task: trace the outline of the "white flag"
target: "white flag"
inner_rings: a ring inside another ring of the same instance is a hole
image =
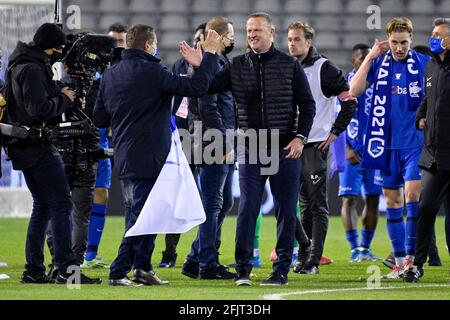
[[[172,132],[172,140],[170,152],[160,174],[157,179],[149,195],[135,224],[127,232],[125,237],[153,234],[183,233],[204,222],[206,218],[199,192],[185,155],[182,150],[180,138],[177,130]]]

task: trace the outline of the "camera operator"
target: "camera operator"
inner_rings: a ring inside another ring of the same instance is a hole
[[[108,149],[108,145],[104,143],[106,132],[101,136],[91,120],[94,106],[98,92],[101,72],[108,66],[112,58],[109,54],[117,41],[111,37],[84,32],[68,36],[66,55],[63,60],[66,76],[61,80],[75,90],[77,97],[84,101],[77,100],[74,108],[63,115],[66,121],[72,122],[82,120],[88,128],[82,134],[71,139],[57,139],[57,146],[62,156],[69,181],[74,207],[72,218],[73,223],[72,238],[72,247],[77,265],[81,265],[81,268],[98,267],[110,267],[98,258],[96,253],[104,223],[104,217],[106,213],[106,206],[100,206],[94,201],[99,198],[95,196],[94,189],[97,185],[106,186],[110,181],[110,160],[105,158],[104,148]],[[103,57],[97,61],[93,65],[89,64],[91,59],[86,60],[86,55],[96,54]],[[48,232],[48,245],[53,256],[51,232]],[[50,276],[55,278],[55,272],[51,271]]]
[[[27,185],[33,197],[33,208],[28,228],[26,244],[26,269],[22,277],[21,283],[47,283],[51,280],[45,275],[44,256],[43,251],[47,226],[50,220],[54,239],[54,262],[58,272],[55,283],[66,283],[69,276],[67,268],[76,263],[71,247],[71,235],[70,216],[72,209],[69,186],[62,159],[55,146],[48,139],[39,137],[21,141],[8,147],[8,154],[12,161],[14,169],[23,171]],[[56,83],[52,80],[53,74],[50,64],[62,58],[62,50],[66,42],[66,36],[56,24],[45,23],[37,29],[32,43],[26,44],[20,41],[10,58],[7,80],[8,91],[8,115],[11,123],[33,128],[45,126],[52,123],[54,119],[70,109],[75,99],[75,93],[67,88],[58,89]],[[101,279],[91,279],[80,273],[80,283],[85,284],[100,283]]]
[[[61,154],[69,184],[73,204],[72,221],[72,248],[75,260],[77,265],[81,265],[84,259],[84,255],[87,249],[88,228],[91,212],[92,211],[97,170],[97,159],[92,158],[87,152],[100,149],[98,130],[94,130],[88,134],[66,141],[62,141],[58,140],[56,146]],[[99,80],[95,80],[92,85],[88,88],[84,104],[82,108],[87,117],[92,118],[93,109],[98,90]],[[54,256],[53,236],[49,225],[47,236],[47,243],[52,256]],[[75,87],[74,81],[68,73],[62,80],[63,83],[71,87]],[[71,120],[71,110],[65,114],[67,120]],[[51,271],[49,275],[54,278],[55,273]]]

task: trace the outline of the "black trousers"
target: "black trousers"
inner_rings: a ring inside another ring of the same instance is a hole
[[[71,197],[73,204],[73,211],[71,216],[72,232],[72,248],[75,260],[78,265],[82,264],[84,260],[84,256],[87,248],[87,242],[90,217],[92,209],[97,170],[97,163],[89,163],[88,168],[74,179],[72,183]],[[53,237],[50,227],[47,233],[47,243],[52,257],[54,256],[53,243]]]
[[[64,169],[64,164],[59,154],[53,154],[49,153],[42,156],[37,163],[30,168],[23,170],[24,176],[28,187],[33,197],[33,208],[28,227],[26,242],[26,269],[29,274],[39,276],[45,272],[44,261],[44,250],[45,236],[49,223],[54,237],[54,266],[64,273],[68,267],[75,264],[74,258],[71,246],[71,240],[70,215],[72,210],[72,206],[68,181]]]
[[[319,266],[324,247],[328,226],[329,215],[327,191],[327,163],[328,151],[321,151],[314,147],[314,143],[305,147],[301,158],[302,162],[302,168],[300,186],[300,195],[299,199],[301,210],[301,224],[297,222],[296,233],[296,238],[302,249],[308,238],[312,240],[311,252],[307,262],[311,265]]]
[[[417,235],[415,265],[422,267],[426,261],[432,240],[435,222],[437,214],[445,198],[448,194],[450,179],[450,171],[443,171],[434,169],[422,171],[422,184],[421,197],[419,205],[419,215],[417,223]]]

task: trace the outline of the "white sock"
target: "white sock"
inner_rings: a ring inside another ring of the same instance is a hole
[[[254,249],[253,251],[253,255],[254,257],[259,256],[259,249]]]
[[[293,254],[297,254],[299,250],[299,247],[295,247],[293,250]]]
[[[395,261],[396,265],[401,267],[402,269],[404,266],[404,259],[406,258],[402,257],[398,258],[396,256]]]
[[[414,260],[415,256],[407,255],[405,259],[408,260],[412,261],[413,264],[414,262]]]

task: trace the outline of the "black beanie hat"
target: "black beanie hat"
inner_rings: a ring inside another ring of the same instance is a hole
[[[39,27],[34,36],[33,40],[36,45],[42,49],[46,49],[55,48],[65,44],[66,42],[66,35],[58,25],[51,23],[45,23]]]

